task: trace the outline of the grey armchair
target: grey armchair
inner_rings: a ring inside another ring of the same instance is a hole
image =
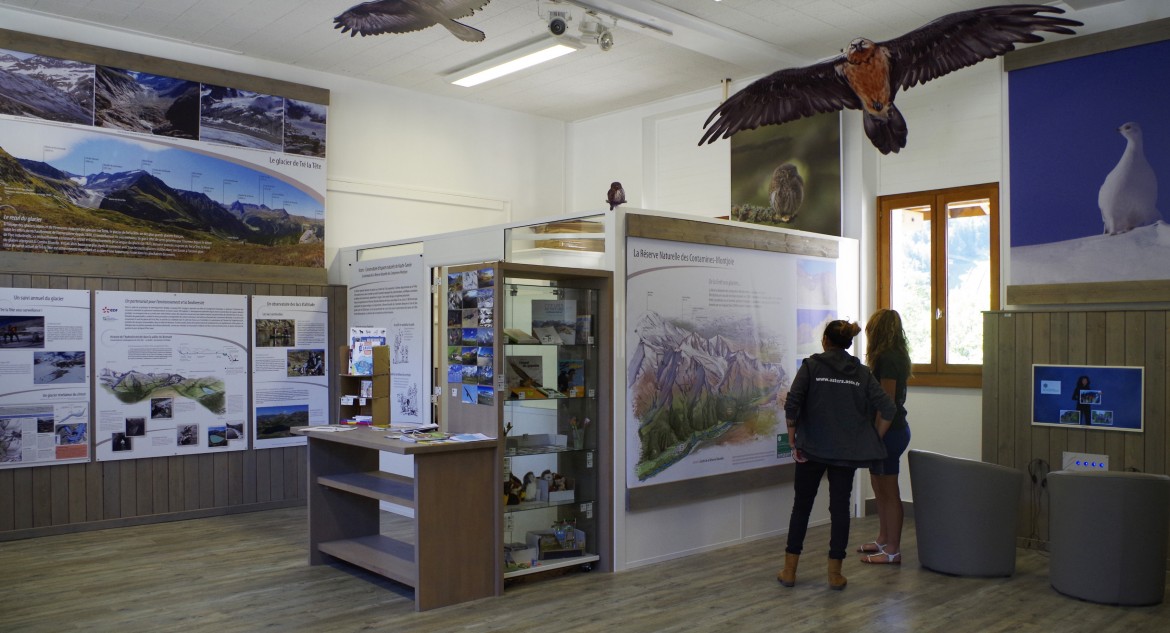
[[[1163,601],[1167,569],[1168,531],[1170,527],[1170,476],[1127,472],[1088,472],[1058,471],[1048,474],[1050,502],[1049,574],[1051,586],[1062,594],[1098,603],[1124,605],[1153,605]]]
[[[1015,572],[1017,527],[1020,495],[1023,488],[1024,474],[1018,470],[1009,467],[918,450],[909,450],[908,459],[913,498],[919,562],[926,569],[953,575],[986,577],[1009,576]]]

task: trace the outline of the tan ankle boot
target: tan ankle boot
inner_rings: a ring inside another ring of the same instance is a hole
[[[786,587],[793,587],[795,584],[797,567],[800,555],[797,554],[785,553],[785,564],[783,569],[778,573],[777,577],[780,583]]]
[[[835,590],[840,590],[844,589],[847,583],[847,579],[841,574],[843,560],[829,559],[828,564],[828,578],[829,588]]]

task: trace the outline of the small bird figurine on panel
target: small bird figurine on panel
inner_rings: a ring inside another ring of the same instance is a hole
[[[1041,13],[1065,13],[1061,8],[1035,4],[994,6],[949,14],[897,38],[881,43],[858,37],[840,56],[807,67],[781,70],[756,81],[723,102],[708,117],[699,146],[763,125],[779,124],[809,116],[846,109],[862,109],[865,134],[882,154],[896,153],[906,146],[908,131],[905,120],[893,102],[897,92],[1014,50],[1016,44],[1044,41],[1037,31],[1064,34],[1076,34],[1070,27],[1082,26],[1082,22]]]
[[[611,211],[620,205],[626,203],[626,199],[624,190],[620,182],[615,181],[611,183],[610,188],[607,193],[607,202]]]
[[[377,35],[387,33],[406,33],[421,30],[439,24],[463,41],[476,42],[485,40],[485,34],[481,31],[456,21],[456,19],[468,17],[488,4],[489,0],[376,0],[358,4],[348,9],[334,19],[334,27],[351,36]]]

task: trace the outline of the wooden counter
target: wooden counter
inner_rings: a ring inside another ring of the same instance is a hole
[[[414,588],[416,610],[425,610],[500,594],[500,536],[494,506],[499,486],[495,485],[499,443],[495,440],[462,443],[418,444],[385,438],[387,431],[363,427],[337,432],[312,431],[307,427],[293,427],[292,433],[308,437],[310,564],[325,564],[330,556],[364,568]],[[379,504],[382,500],[414,510],[414,544],[380,534]],[[405,477],[379,471],[379,453],[383,451],[414,456],[414,477]]]

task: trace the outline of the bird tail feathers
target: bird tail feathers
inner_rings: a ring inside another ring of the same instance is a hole
[[[485,40],[485,34],[481,31],[453,20],[445,20],[440,23],[455,36],[461,40],[469,42],[479,42]]]
[[[863,119],[865,133],[872,143],[882,154],[897,153],[906,146],[908,131],[906,121],[895,105],[891,103],[883,115],[875,115],[865,111]]]

